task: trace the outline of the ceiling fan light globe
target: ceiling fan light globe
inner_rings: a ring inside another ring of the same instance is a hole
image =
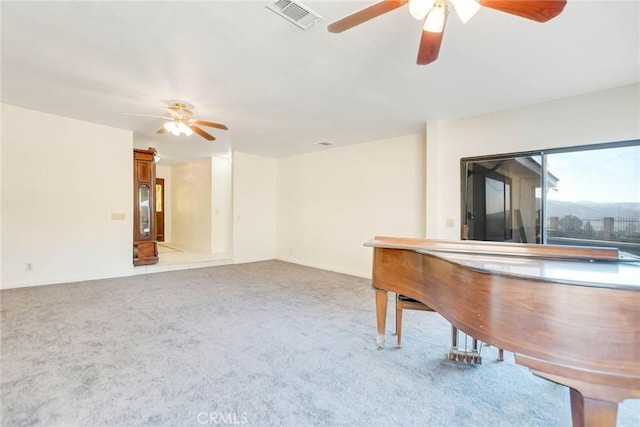
[[[179,134],[182,133],[188,136],[192,134],[193,133],[189,127],[187,126],[182,122],[180,122],[177,127],[178,127],[178,132]]]
[[[419,20],[423,20],[427,15],[434,5],[436,0],[409,0],[409,10],[411,14],[415,19]]]
[[[434,33],[441,33],[444,28],[445,19],[446,15],[446,11],[444,2],[438,1],[427,15],[423,29],[426,31]]]
[[[480,10],[481,6],[476,0],[450,0],[454,7],[458,15],[462,22],[466,24],[474,15]]]
[[[176,126],[174,122],[172,121],[170,121],[166,123],[162,126],[164,127],[166,131],[173,133],[176,128]]]

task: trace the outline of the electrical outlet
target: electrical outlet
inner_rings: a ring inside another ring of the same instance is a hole
[[[25,271],[33,271],[33,264],[29,262],[25,263]]]

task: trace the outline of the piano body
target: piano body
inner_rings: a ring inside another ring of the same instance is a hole
[[[618,403],[626,398],[640,398],[640,261],[619,256],[617,249],[469,241],[453,241],[384,237],[376,237],[365,245],[374,248],[372,284],[376,293],[377,341],[379,348],[384,347],[387,297],[389,291],[414,298],[429,306],[462,331],[486,343],[514,352],[516,363],[527,367],[537,375],[570,388],[571,413],[573,426],[616,426]]]

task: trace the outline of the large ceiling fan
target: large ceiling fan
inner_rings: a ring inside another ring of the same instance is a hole
[[[435,61],[438,57],[449,11],[452,6],[465,24],[482,6],[518,16],[539,22],[545,22],[559,15],[565,7],[566,0],[383,0],[329,24],[328,30],[333,33],[340,33],[376,17],[396,9],[408,3],[411,15],[418,20],[424,20],[424,24],[418,52],[417,65],[425,65]]]
[[[195,133],[210,141],[214,141],[216,138],[198,126],[205,126],[224,130],[228,130],[227,126],[223,124],[207,121],[195,119],[191,110],[192,106],[186,102],[176,101],[164,109],[168,114],[168,116],[162,116],[131,113],[124,114],[148,117],[161,118],[168,121],[155,132],[161,134],[169,132],[177,136],[183,134],[189,136]]]

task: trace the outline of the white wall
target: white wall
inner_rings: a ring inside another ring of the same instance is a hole
[[[168,165],[156,164],[156,178],[164,178],[164,199],[164,210],[165,208],[164,217],[164,242],[171,242],[172,234],[172,228],[171,224],[172,220],[171,210],[172,206],[172,202],[171,191],[172,187],[171,180],[172,182],[171,174],[172,168]]]
[[[212,197],[212,158],[203,158],[184,164],[176,165],[172,167],[171,211],[172,243],[184,249],[207,253],[211,252],[212,223],[211,219]]]
[[[465,157],[592,144],[636,139],[640,139],[640,83],[612,89],[496,113],[452,121],[428,121],[427,126],[427,236],[431,238],[445,238],[458,239],[460,234],[460,159]],[[454,219],[454,227],[446,227],[446,219]]]
[[[2,104],[2,284],[3,288],[111,277],[132,274],[132,213],[133,145],[131,132]],[[124,219],[112,220],[112,214],[124,214]],[[25,271],[25,263],[32,263],[33,271]]]
[[[231,158],[213,157],[212,162],[212,235],[211,240],[212,242],[211,253],[226,253],[231,254],[232,248],[233,231],[232,208],[232,163]]]
[[[364,277],[369,277],[371,273],[371,249],[363,247],[363,243],[377,235],[408,236],[419,237],[424,235],[425,225],[425,214],[424,135],[415,134],[280,159],[278,163],[277,212],[277,257],[284,260]]]
[[[375,235],[422,236],[458,239],[460,223],[460,158],[464,157],[625,140],[640,139],[640,84],[633,85],[472,118],[449,121],[429,121],[426,125],[426,148],[424,135],[411,135],[275,160],[236,151],[233,158],[233,262],[246,262],[276,258],[366,277],[370,274],[371,250],[361,244]],[[2,104],[2,125],[1,286],[7,288],[132,274],[132,136],[130,132]],[[218,205],[212,198],[211,188],[195,190],[204,182],[212,185],[211,159],[204,159],[202,164],[173,166],[167,199],[171,198],[171,242],[176,241],[176,217],[189,210],[202,216],[181,226],[197,250],[211,251],[211,213]],[[124,220],[112,220],[112,213],[124,215]],[[25,272],[25,263],[32,263],[33,271]],[[453,219],[453,227],[446,227],[446,219]]]
[[[233,152],[233,260],[237,263],[274,259],[276,255],[276,159],[252,155],[240,152]]]

